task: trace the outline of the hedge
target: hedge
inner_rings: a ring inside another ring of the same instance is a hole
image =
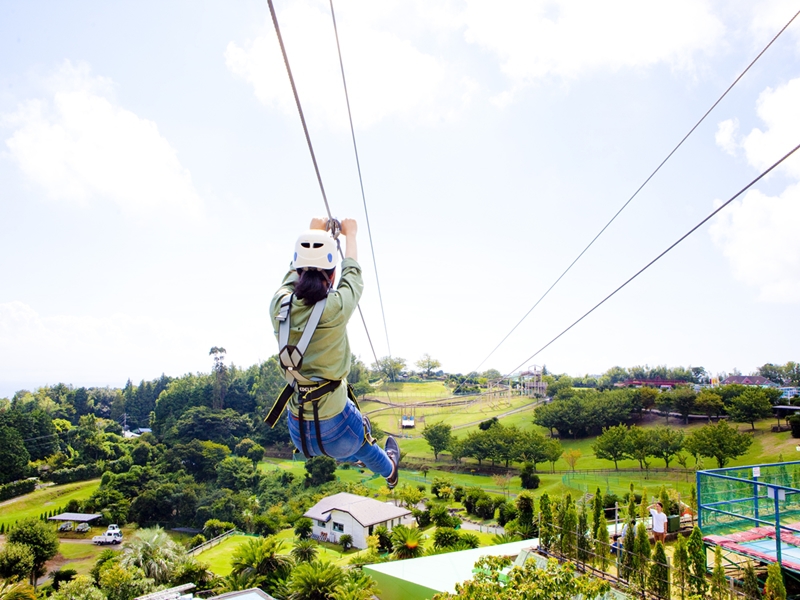
[[[50,480],[57,484],[61,484],[88,480],[99,476],[98,468],[94,465],[89,466],[83,465],[77,466],[79,467],[62,469],[51,472],[49,476]]]
[[[28,479],[11,482],[6,484],[0,485],[0,501],[2,501],[25,494],[29,493],[35,490],[37,483],[37,479],[35,478]]]

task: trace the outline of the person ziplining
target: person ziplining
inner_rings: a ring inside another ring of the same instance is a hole
[[[372,471],[384,477],[390,490],[398,484],[400,452],[396,439],[388,435],[384,449],[380,448],[372,437],[370,419],[362,415],[347,379],[351,364],[351,352],[346,328],[363,292],[363,281],[357,257],[357,222],[353,219],[344,219],[340,224],[333,219],[313,218],[309,229],[298,237],[291,266],[270,304],[270,315],[279,347],[279,361],[288,382],[264,421],[274,427],[286,407],[289,432],[296,449],[306,457],[325,455],[341,461],[361,462]],[[339,233],[346,241],[339,286],[334,289],[336,271],[339,261]]]

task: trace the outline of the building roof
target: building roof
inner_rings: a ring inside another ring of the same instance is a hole
[[[747,376],[728,376],[722,383],[722,385],[738,384],[742,385],[761,386],[772,386],[777,387],[777,384],[764,377],[755,375],[751,375]]]
[[[209,600],[235,599],[242,600],[275,600],[273,597],[257,588],[253,588],[247,590],[231,592],[216,596],[211,597]]]
[[[349,514],[362,525],[366,527],[409,515],[412,511],[387,503],[383,503],[373,499],[344,492],[324,498],[308,510],[303,516],[320,521],[327,522],[330,518],[331,511],[338,510]]]
[[[48,520],[78,522],[89,522],[102,517],[102,514],[89,514],[79,513],[65,512],[48,518]]]
[[[455,593],[455,585],[473,578],[474,564],[483,556],[517,556],[525,549],[538,545],[538,540],[524,540],[510,543],[411,559],[368,565],[363,566],[366,573],[377,572],[436,591]]]

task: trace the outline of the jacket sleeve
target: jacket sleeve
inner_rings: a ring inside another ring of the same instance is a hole
[[[347,323],[355,310],[363,292],[364,285],[360,265],[355,259],[345,258],[342,264],[342,273],[338,287],[335,292],[329,294],[325,313],[325,317],[331,316],[323,321],[321,326],[335,326]]]
[[[297,273],[294,269],[290,269],[285,276],[280,287],[276,292],[270,304],[270,316],[273,321],[278,313],[282,299],[289,294],[293,293],[298,277]]]

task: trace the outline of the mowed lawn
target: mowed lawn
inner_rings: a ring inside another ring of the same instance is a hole
[[[0,523],[4,524],[6,529],[15,522],[30,517],[39,518],[41,514],[63,507],[72,499],[83,500],[89,498],[100,485],[100,479],[50,486],[10,500],[0,504]]]

